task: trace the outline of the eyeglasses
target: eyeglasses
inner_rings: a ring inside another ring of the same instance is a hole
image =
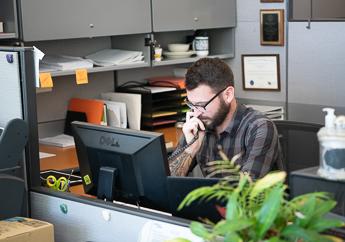
[[[189,101],[187,97],[185,100],[185,101],[187,105],[190,109],[195,110],[202,112],[206,112],[206,107],[220,94],[225,90],[226,90],[227,87],[225,87],[225,88],[221,90],[217,93],[208,101],[204,104],[203,105],[199,104],[194,104]]]

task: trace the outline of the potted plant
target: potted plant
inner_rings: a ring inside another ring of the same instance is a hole
[[[336,241],[334,237],[321,233],[331,228],[344,226],[343,222],[338,220],[325,218],[325,216],[330,210],[336,206],[336,202],[330,198],[329,194],[322,192],[316,192],[303,195],[296,197],[291,200],[287,200],[287,186],[284,182],[286,177],[286,172],[273,172],[254,182],[248,174],[238,172],[236,176],[229,176],[217,184],[209,187],[201,187],[190,192],[180,204],[179,209],[189,205],[197,200],[200,202],[215,198],[226,203],[226,205],[223,219],[214,224],[207,220],[208,225],[195,221],[190,224],[190,228],[193,233],[207,241],[229,241],[233,242],[242,241],[248,242],[261,241],[273,242],[290,241],[311,241],[315,242],[332,241]],[[226,170],[237,171],[240,169],[233,164],[236,157],[231,161],[216,161],[212,163],[214,172]],[[178,238],[172,241],[189,241],[187,240]],[[236,178],[235,186],[231,185]]]

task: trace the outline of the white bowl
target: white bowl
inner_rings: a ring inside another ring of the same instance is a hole
[[[189,44],[182,44],[178,43],[174,43],[172,44],[168,44],[168,50],[171,52],[187,52],[189,49]]]
[[[174,59],[187,58],[194,54],[195,54],[195,52],[190,50],[191,51],[181,52],[172,52],[164,51],[163,54],[164,55],[170,59]]]

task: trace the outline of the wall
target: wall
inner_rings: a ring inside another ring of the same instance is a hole
[[[68,103],[71,97],[90,98],[99,98],[100,93],[114,90],[114,72],[100,72],[98,73],[92,73],[88,75],[89,83],[85,85],[78,85],[77,86],[74,75],[53,77],[54,86],[51,92],[37,94],[37,111],[39,127],[39,136],[42,137],[53,136],[63,132],[64,125],[64,121],[66,114]],[[104,48],[110,48],[111,44],[111,39],[108,37],[103,37],[99,38],[79,39],[74,39],[59,41],[46,41],[31,43],[27,43],[28,46],[32,45],[36,46],[45,53],[54,54],[59,54],[73,56],[84,56]]]
[[[288,98],[290,102],[295,103],[316,104],[320,105],[341,106],[345,106],[345,83],[344,79],[345,71],[345,41],[345,22],[312,22],[309,31],[306,27],[307,23],[303,22],[291,22],[289,25],[289,80],[289,93]]]
[[[235,58],[228,62],[233,69],[235,77],[236,96],[241,98],[285,102],[286,96],[286,39],[285,41],[285,45],[281,47],[273,46],[260,46],[260,9],[285,9],[286,3],[260,3],[260,0],[237,0],[237,24],[235,36]],[[243,91],[242,77],[241,56],[243,54],[280,54],[281,92],[254,91]],[[285,17],[286,15],[286,9],[285,11]]]
[[[345,57],[345,49],[344,45],[345,33],[345,22],[312,22],[310,30],[306,28],[307,22],[289,22],[288,75],[288,101],[291,105],[290,117],[294,119],[300,119],[303,113],[307,114],[304,120],[309,122],[311,118],[315,121],[323,121],[323,114],[321,111],[321,107],[327,106],[336,108],[337,114],[345,114]],[[301,108],[300,103],[308,105]]]

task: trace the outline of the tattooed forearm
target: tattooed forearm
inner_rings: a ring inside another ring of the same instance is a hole
[[[183,152],[173,160],[171,161],[169,165],[170,171],[172,176],[186,176],[192,162],[192,157],[189,153],[185,152]]]

